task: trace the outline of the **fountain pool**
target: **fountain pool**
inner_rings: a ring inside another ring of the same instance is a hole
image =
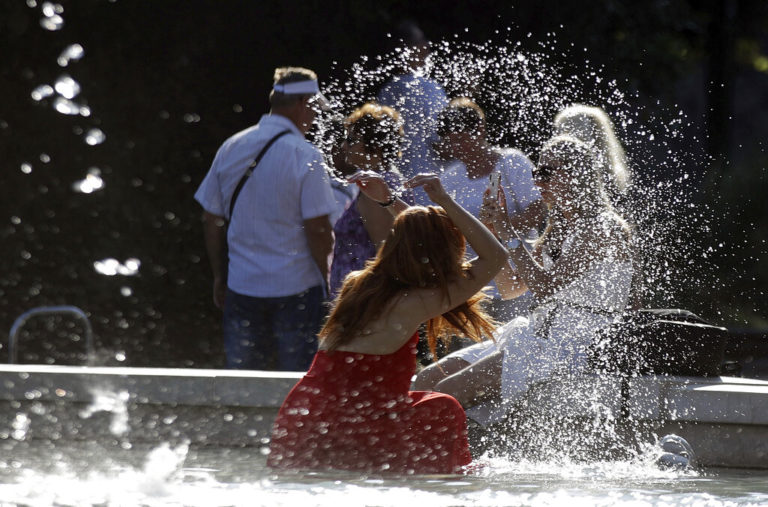
[[[5,388],[0,399],[0,497],[3,505],[266,505],[468,505],[690,505],[768,505],[768,382],[736,378],[646,377],[634,379],[622,403],[616,380],[588,376],[540,385],[530,395],[558,402],[537,405],[540,417],[555,409],[564,428],[589,428],[601,421],[598,433],[606,433],[606,414],[618,414],[622,406],[643,427],[648,449],[621,459],[573,460],[558,450],[557,439],[540,439],[543,460],[496,455],[478,455],[466,476],[370,476],[334,471],[277,474],[266,467],[269,428],[281,401],[302,373],[278,372],[12,365],[0,367],[0,382]],[[705,468],[695,471],[660,470],[654,463],[658,453],[652,450],[653,436],[677,431],[691,442]],[[519,433],[510,438],[533,441],[538,435]]]
[[[499,459],[478,460],[479,469],[467,476],[378,477],[329,472],[310,474],[274,475],[265,465],[265,456],[255,448],[138,445],[126,450],[116,443],[108,444],[91,441],[60,442],[53,446],[42,441],[7,441],[1,446],[3,457],[0,461],[0,497],[3,505],[46,505],[69,506],[101,505],[270,506],[359,505],[396,506],[420,504],[433,506],[570,505],[608,506],[673,505],[706,506],[765,505],[768,501],[768,485],[765,472],[719,469],[698,472],[660,471],[651,461],[611,462],[584,464],[511,462]]]

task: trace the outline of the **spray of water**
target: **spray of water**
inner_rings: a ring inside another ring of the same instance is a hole
[[[90,391],[93,399],[91,404],[80,412],[80,417],[84,419],[90,418],[95,412],[107,412],[111,414],[110,431],[114,436],[121,436],[128,432],[129,428],[129,419],[127,403],[130,396],[127,391],[114,392],[110,390],[96,387]]]
[[[526,51],[516,42],[475,44],[458,41],[437,42],[424,65],[414,73],[441,84],[449,97],[469,96],[485,110],[490,142],[522,149],[535,161],[543,143],[554,134],[553,121],[556,114],[571,104],[582,103],[600,107],[608,113],[628,157],[631,183],[627,192],[613,203],[619,213],[632,225],[637,258],[634,297],[643,307],[683,307],[685,290],[703,292],[711,289],[709,253],[693,240],[712,225],[709,209],[697,200],[697,190],[703,179],[702,171],[708,162],[695,137],[686,139],[686,149],[679,149],[680,142],[691,123],[683,111],[673,111],[658,105],[653,108],[641,107],[638,94],[627,91],[629,84],[603,78],[602,69],[593,68],[587,60],[577,73],[563,68],[557,61],[553,40],[542,42],[540,52]],[[637,423],[584,394],[588,415],[575,427],[573,419],[554,410],[542,410],[546,400],[532,395],[514,408],[528,415],[507,423],[491,447],[508,457],[561,463],[565,460],[637,459],[646,442]],[[362,103],[376,99],[378,91],[390,77],[408,67],[409,50],[402,50],[373,58],[363,57],[348,69],[336,71],[342,77],[329,83],[324,91],[341,117]],[[321,119],[316,141],[329,153],[333,137],[324,135],[339,118]]]

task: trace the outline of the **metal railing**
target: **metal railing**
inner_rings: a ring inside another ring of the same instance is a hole
[[[18,334],[22,328],[30,318],[43,315],[55,315],[60,314],[69,315],[80,321],[84,327],[85,335],[85,343],[87,355],[87,361],[89,366],[93,360],[94,354],[93,333],[91,323],[84,311],[77,307],[68,305],[61,306],[47,306],[34,308],[27,311],[20,315],[14,322],[9,333],[8,347],[9,355],[9,363],[13,364],[17,363],[18,357],[17,344]]]

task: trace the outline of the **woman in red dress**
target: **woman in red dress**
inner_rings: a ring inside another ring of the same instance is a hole
[[[411,188],[422,186],[432,201],[441,207],[410,207],[395,197],[379,174],[362,171],[351,178],[365,194],[397,215],[392,230],[374,257],[362,271],[352,272],[346,279],[325,326],[319,334],[320,348],[309,371],[288,395],[281,408],[273,428],[268,465],[277,468],[310,469],[337,469],[373,472],[436,474],[457,473],[471,461],[464,410],[453,397],[441,393],[408,391],[416,369],[417,328],[426,321],[429,342],[433,352],[437,339],[460,333],[478,340],[491,334],[494,325],[478,306],[484,295],[480,292],[506,262],[506,251],[481,223],[452,200],[435,175],[418,175],[405,184]],[[479,256],[465,263],[465,238]]]

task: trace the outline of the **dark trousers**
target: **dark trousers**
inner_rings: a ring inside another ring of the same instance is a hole
[[[299,294],[290,296],[270,298],[261,298],[246,296],[227,290],[223,316],[224,347],[226,356],[226,368],[234,369],[296,371],[307,371],[317,350],[317,335],[325,314],[325,307],[322,286],[317,286]]]

